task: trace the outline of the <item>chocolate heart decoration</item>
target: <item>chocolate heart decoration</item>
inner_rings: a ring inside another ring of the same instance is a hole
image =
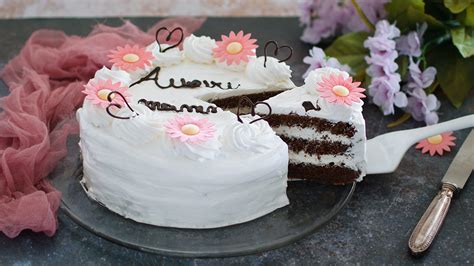
[[[269,46],[269,45],[273,44],[275,48],[274,47],[273,54],[276,58],[280,49],[288,49],[289,52],[287,57],[278,61],[279,63],[284,62],[291,58],[293,51],[293,49],[289,46],[286,45],[280,46],[279,47],[277,41],[271,40],[267,42],[264,47],[264,67],[266,67],[267,55],[267,50]]]
[[[307,112],[311,110],[320,111],[321,109],[321,108],[318,104],[318,99],[316,102],[316,106],[311,102],[310,101],[306,101],[302,102],[302,106],[304,107],[306,113]]]
[[[271,107],[268,103],[261,101],[259,101],[255,103],[252,102],[251,99],[246,96],[241,96],[239,99],[237,109],[237,119],[240,123],[244,123],[240,117],[240,109],[246,102],[251,108],[251,115],[254,116],[256,115],[255,111],[255,107],[260,104],[268,107],[268,114],[253,120],[248,123],[251,124],[260,120],[268,118],[271,115],[272,111]]]
[[[181,27],[177,27],[170,31],[167,27],[162,27],[157,30],[155,35],[155,39],[159,47],[159,51],[162,53],[166,52],[168,50],[176,47],[180,45],[183,40],[184,36],[184,33],[182,28]],[[180,37],[178,42],[164,49],[163,50],[159,41],[159,33],[162,31],[168,32],[168,34],[165,39],[166,41],[170,41],[172,39],[171,38],[175,32],[179,32],[180,33]]]
[[[124,95],[117,91],[111,91],[107,96],[107,100],[111,103],[107,106],[106,111],[107,113],[114,118],[119,119],[129,119],[132,117],[138,116],[138,115],[129,104],[124,96]],[[123,107],[120,104],[116,103],[112,103],[113,98],[112,97],[113,94],[116,94],[120,96],[131,112],[132,111],[135,115],[136,116],[125,117],[117,116],[110,111],[110,108],[113,106],[119,108],[119,109]]]

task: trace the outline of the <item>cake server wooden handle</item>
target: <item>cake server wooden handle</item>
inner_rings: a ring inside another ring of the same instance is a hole
[[[409,248],[414,255],[419,255],[428,249],[433,241],[439,230],[449,209],[450,203],[456,189],[452,184],[443,184],[442,189],[433,200],[418,223],[411,235],[408,244]]]

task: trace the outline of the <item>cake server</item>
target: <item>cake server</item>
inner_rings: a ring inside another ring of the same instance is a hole
[[[433,200],[416,226],[409,240],[408,245],[411,251],[415,255],[420,254],[427,250],[431,244],[440,228],[449,209],[450,203],[454,193],[461,190],[474,169],[474,129],[470,133],[453,160],[442,180],[442,187],[440,191]]]
[[[367,174],[377,174],[390,173],[396,170],[401,160],[406,152],[412,145],[421,140],[435,135],[450,131],[454,131],[466,128],[474,127],[474,115],[468,115],[459,118],[434,125],[413,129],[393,132],[384,134],[371,139],[367,141]]]

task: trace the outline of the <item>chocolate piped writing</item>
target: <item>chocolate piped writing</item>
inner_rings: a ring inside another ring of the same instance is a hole
[[[289,46],[285,45],[281,46],[279,46],[277,42],[273,40],[267,41],[264,47],[264,67],[266,67],[268,49],[270,45],[274,45],[273,55],[276,57],[278,56],[278,53],[280,49],[286,49],[289,51],[287,57],[284,58],[279,60],[278,62],[281,63],[281,62],[285,62],[291,58],[293,53],[293,49]]]
[[[180,45],[183,40],[184,37],[184,33],[182,28],[181,27],[177,27],[170,31],[167,27],[162,27],[157,30],[155,35],[155,39],[158,45],[160,53],[163,53],[167,51]],[[162,49],[161,44],[159,40],[159,35],[161,31],[168,32],[168,34],[165,39],[168,43],[171,40],[172,36],[175,32],[178,32],[180,34],[179,37],[179,41],[174,44],[172,44],[168,47],[164,49]]]
[[[197,80],[187,81],[186,79],[182,78],[179,79],[180,84],[176,83],[175,79],[171,78],[168,85],[161,85],[158,80],[159,76],[159,73],[161,69],[160,67],[157,67],[144,77],[133,83],[129,87],[139,84],[145,81],[153,80],[156,86],[161,89],[176,88],[176,89],[183,88],[199,88],[203,83],[205,87],[212,88],[217,87],[222,90],[235,89],[240,88],[240,83],[235,87],[229,82],[227,82],[225,89],[221,82],[202,80]]]
[[[308,101],[304,101],[302,104],[302,105],[305,109],[306,112],[310,110],[320,111],[321,109],[317,102],[315,107],[312,102]]]
[[[194,112],[203,114],[216,113],[217,113],[217,107],[213,106],[209,106],[206,108],[202,107],[204,106],[196,105],[192,105],[182,104],[179,108],[173,105],[167,103],[163,103],[156,101],[149,101],[145,99],[141,99],[137,102],[140,104],[143,104],[151,110],[154,111],[165,111],[184,112],[185,109],[188,112]]]
[[[111,103],[107,106],[106,111],[107,113],[114,118],[119,119],[129,119],[132,117],[138,116],[138,113],[135,113],[134,109],[130,106],[124,95],[117,91],[111,91],[107,96],[107,100]],[[120,96],[126,105],[129,109],[134,115],[133,116],[125,117],[118,116],[114,114],[110,111],[110,109],[112,106],[120,109],[122,107],[121,105],[117,103],[113,103],[113,95],[116,94]]]
[[[241,108],[245,106],[250,106],[251,108],[251,115],[254,116],[256,115],[255,109],[257,105],[264,105],[268,107],[268,114],[253,120],[248,123],[251,124],[260,120],[268,118],[271,114],[272,110],[271,106],[267,103],[262,101],[260,101],[253,103],[250,98],[246,96],[243,96],[239,98],[236,115],[237,115],[237,120],[241,123],[243,123],[243,121],[240,117],[240,108]]]

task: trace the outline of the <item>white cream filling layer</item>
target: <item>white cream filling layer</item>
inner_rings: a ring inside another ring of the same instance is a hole
[[[280,135],[308,140],[316,140],[325,141],[340,142],[349,146],[353,141],[352,139],[346,136],[332,134],[331,132],[327,131],[317,131],[316,129],[312,128],[290,127],[282,125],[283,126],[273,127],[274,131],[279,135]]]
[[[328,155],[330,154],[322,155],[316,155],[308,154],[303,151],[297,152],[289,151],[289,159],[290,163],[298,164],[298,163],[315,165],[316,166],[325,166],[333,163],[334,165],[349,168],[355,170],[359,170],[358,164],[362,158],[358,158],[353,156],[345,155]]]

